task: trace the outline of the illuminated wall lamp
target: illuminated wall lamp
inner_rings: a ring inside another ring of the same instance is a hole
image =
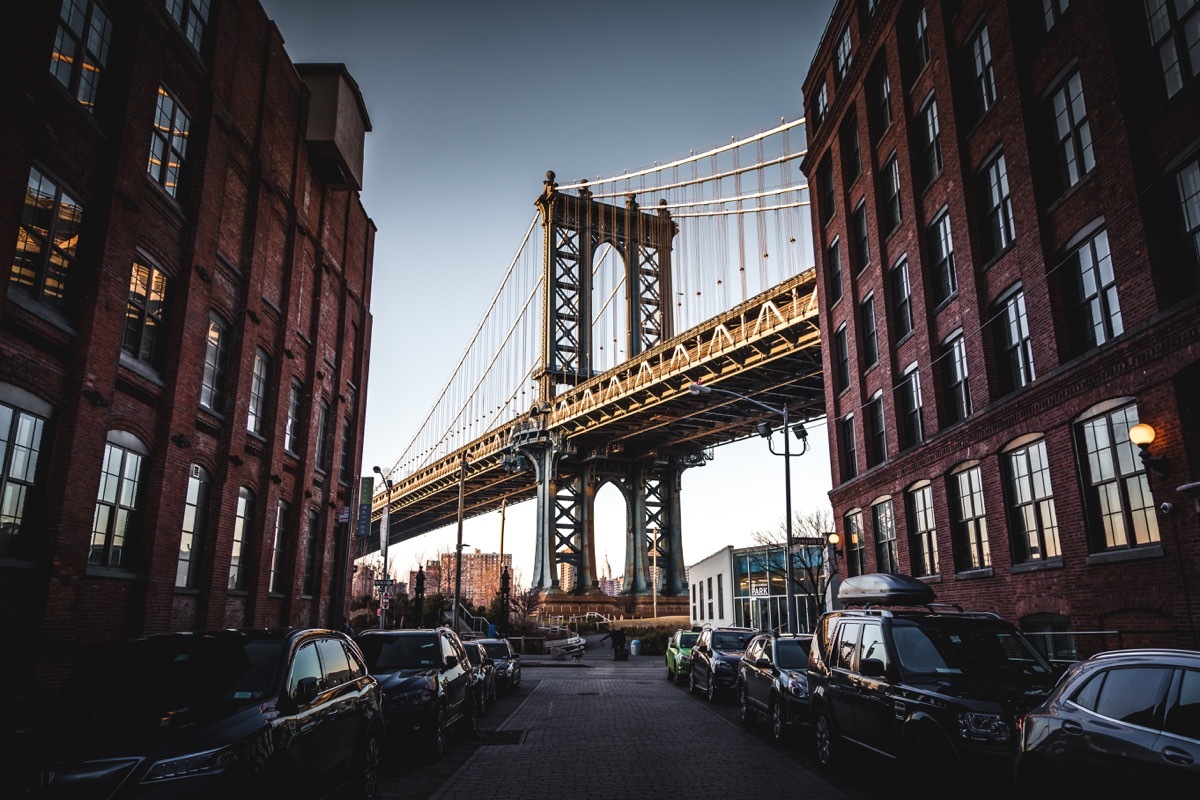
[[[1155,471],[1164,476],[1168,474],[1168,461],[1163,455],[1156,456],[1151,454],[1149,448],[1156,438],[1156,431],[1150,424],[1140,423],[1130,428],[1129,433],[1129,438],[1131,442],[1139,447],[1141,460],[1146,467]]]

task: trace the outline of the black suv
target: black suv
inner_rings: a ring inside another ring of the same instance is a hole
[[[939,772],[970,767],[994,769],[998,775],[1010,775],[1016,748],[1016,719],[1045,698],[1055,683],[1055,670],[1015,626],[991,613],[964,612],[956,607],[935,603],[932,588],[910,576],[877,573],[846,578],[837,595],[843,605],[861,605],[865,608],[830,612],[821,616],[808,663],[812,723],[818,759],[826,768],[842,757],[842,742],[852,742],[899,761],[909,770],[932,763]]]
[[[727,690],[732,691],[736,685],[738,669],[742,656],[751,640],[758,631],[752,628],[738,627],[722,627],[704,626],[692,650],[692,663],[689,673],[689,692],[696,693],[702,685],[706,696],[710,702],[715,702],[719,692]]]
[[[740,718],[743,723],[750,724],[760,715],[770,720],[773,738],[777,741],[783,740],[790,726],[808,723],[810,714],[808,683],[806,670],[813,634],[794,634],[778,632],[766,632],[755,636],[748,646],[739,666],[737,685]]]

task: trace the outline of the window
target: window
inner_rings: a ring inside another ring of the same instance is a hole
[[[928,230],[928,241],[930,258],[933,264],[934,286],[934,298],[937,305],[941,305],[957,291],[957,280],[949,213],[947,209],[940,214]]]
[[[905,449],[915,446],[923,441],[923,417],[921,387],[917,364],[912,364],[905,371],[898,389],[900,446]]]
[[[1164,78],[1167,97],[1171,97],[1200,71],[1200,4],[1177,0],[1144,0],[1151,41],[1158,53],[1160,65]]]
[[[125,353],[137,360],[155,368],[161,367],[166,341],[165,316],[169,287],[169,279],[161,270],[142,259],[135,259],[132,265],[128,300],[126,309],[123,348]]]
[[[972,59],[972,72],[974,84],[974,98],[978,116],[982,116],[994,105],[996,98],[996,89],[988,29],[984,25],[970,41],[970,48]]]
[[[284,431],[284,448],[287,453],[294,455],[299,454],[299,432],[303,387],[298,379],[293,378],[289,394],[287,414]]]
[[[844,122],[840,131],[841,149],[844,178],[847,186],[852,185],[862,173],[862,163],[857,124],[853,116]]]
[[[862,344],[862,356],[864,364],[868,368],[876,364],[879,356],[874,306],[874,299],[873,294],[868,296],[860,303],[859,316],[860,340]]]
[[[713,580],[711,576],[707,580],[708,611],[708,619],[714,619],[714,609],[713,600],[714,596],[713,587]]]
[[[125,552],[134,533],[134,519],[140,508],[140,485],[142,466],[148,451],[135,436],[122,432],[111,432],[106,443],[99,484],[88,557],[88,564],[114,568],[128,566]]]
[[[828,279],[830,298],[830,305],[840,300],[843,294],[840,246],[840,240],[835,238],[829,247],[827,253],[826,265],[828,272]]]
[[[330,445],[331,433],[331,421],[330,406],[327,400],[322,397],[319,407],[317,430],[317,439],[314,451],[314,465],[316,469],[325,472],[329,471],[329,461],[332,454]]]
[[[1000,386],[1002,393],[1006,394],[1031,383],[1035,378],[1030,335],[1025,306],[1024,293],[1018,288],[1003,299],[993,313],[993,321],[997,326],[995,336]]]
[[[1093,552],[1121,550],[1154,544],[1160,541],[1154,500],[1150,492],[1145,468],[1128,436],[1129,429],[1139,422],[1136,405],[1129,404],[1078,423],[1075,430],[1078,449],[1085,458],[1082,468],[1091,548]]]
[[[826,117],[828,113],[828,99],[827,84],[823,78],[821,84],[817,92],[815,105],[813,108],[813,123],[812,127],[814,131],[819,127]]]
[[[919,75],[931,59],[927,16],[925,8],[921,7],[913,19],[912,38],[912,58],[913,68],[912,72],[914,76]]]
[[[852,61],[852,43],[849,25],[845,25],[842,30],[835,50],[834,59],[835,87],[840,85],[847,73]]]
[[[852,215],[852,234],[854,238],[854,265],[855,269],[861,272],[868,265],[870,258],[868,235],[868,227],[866,213],[865,201],[860,201]]]
[[[897,157],[893,154],[884,165],[881,174],[881,185],[883,229],[886,233],[890,233],[901,223],[900,184],[900,179]]]
[[[693,620],[698,620],[696,593],[697,585],[692,583],[691,590],[691,597],[692,611],[691,615]]]
[[[881,57],[873,66],[869,80],[869,85],[871,112],[871,123],[876,140],[890,127],[892,120],[890,101],[890,82],[885,60]]]
[[[180,175],[186,154],[190,120],[177,101],[163,86],[158,88],[158,100],[147,170],[149,176],[173,197],[177,197]]]
[[[921,184],[922,188],[928,186],[942,170],[944,162],[940,141],[940,128],[936,100],[932,97],[921,107],[916,125],[917,148],[916,161],[919,167]]]
[[[93,112],[101,76],[106,68],[113,26],[103,8],[92,0],[62,0],[57,29],[50,65],[50,73],[88,112]]]
[[[876,565],[877,571],[887,573],[899,573],[899,568],[892,501],[888,499],[872,505],[872,515]]]
[[[955,545],[956,567],[959,571],[988,568],[991,564],[988,542],[981,469],[975,466],[951,476],[952,499],[951,506],[956,516],[956,538]]]
[[[176,588],[192,589],[198,586],[199,561],[202,557],[206,528],[206,511],[208,503],[208,494],[211,481],[209,474],[200,465],[191,464],[185,504],[175,584]]]
[[[31,546],[26,537],[35,533],[29,528],[31,521],[28,503],[30,495],[35,489],[35,481],[46,419],[0,399],[0,556],[25,555]],[[0,384],[1,391],[6,385]]]
[[[724,618],[724,606],[723,583],[723,574],[717,574],[717,590],[718,612],[718,618]],[[658,577],[656,574],[655,580],[657,583]]]
[[[254,512],[255,494],[245,486],[239,489],[233,533],[228,589],[234,591],[246,590],[249,571],[246,559],[250,551],[250,527]]]
[[[1043,0],[1043,9],[1045,28],[1047,32],[1053,29],[1067,11],[1069,4],[1069,0]]]
[[[1020,621],[1021,630],[1040,652],[1049,659],[1068,661],[1078,660],[1074,637],[1071,633],[1070,618],[1061,615],[1050,613],[1039,613],[1023,617]]]
[[[993,258],[1015,241],[1015,230],[1012,204],[1004,155],[999,154],[987,164],[979,182],[980,208],[983,214],[982,227],[984,254],[986,259]]]
[[[1061,556],[1055,507],[1044,438],[1005,453],[1010,522],[1015,563],[1023,563]]]
[[[908,492],[908,499],[911,533],[910,551],[912,560],[913,576],[926,576],[938,574],[939,569],[936,532],[931,485],[926,481],[925,485],[913,489]]]
[[[846,481],[857,476],[858,472],[857,462],[856,441],[853,414],[840,419],[838,431],[839,435],[840,455],[839,461],[842,481]]]
[[[216,411],[221,411],[224,398],[225,374],[227,370],[229,326],[223,318],[214,313],[210,313],[204,364],[199,402],[202,407]]]
[[[906,259],[902,259],[892,270],[890,275],[892,296],[894,338],[897,342],[913,331],[912,307],[908,263]]]
[[[832,156],[827,153],[820,165],[817,175],[818,184],[817,188],[821,200],[819,209],[822,223],[827,222],[836,212],[836,194],[832,169]]]
[[[943,343],[940,356],[942,364],[945,396],[944,411],[945,424],[949,425],[965,420],[972,412],[972,403],[968,377],[965,337],[960,332],[953,335]]]
[[[354,443],[353,426],[351,419],[347,417],[343,419],[342,442],[342,449],[339,468],[339,482],[345,484],[350,483],[354,477],[351,471],[351,466]]]
[[[253,369],[247,421],[247,430],[251,433],[259,436],[263,435],[265,419],[264,420],[267,387],[270,364],[270,358],[262,348],[256,348],[255,359]]]
[[[1182,210],[1185,239],[1191,258],[1191,273],[1194,281],[1200,269],[1200,159],[1185,166],[1176,177]]]
[[[278,502],[270,569],[269,588],[270,593],[284,593],[287,587],[285,574],[287,549],[287,516],[290,509],[288,502],[280,499]]]
[[[850,365],[849,358],[849,352],[846,327],[843,323],[834,333],[834,356],[836,360],[835,385],[838,392],[846,390],[849,386]]]
[[[321,561],[321,533],[318,514],[310,509],[308,513],[306,541],[306,552],[302,594],[311,597],[317,595],[319,582]]]
[[[1079,353],[1103,344],[1124,333],[1120,307],[1106,231],[1101,229],[1076,249],[1070,257],[1074,279],[1074,319],[1069,331],[1072,338],[1073,351]]]
[[[886,437],[882,392],[877,392],[864,406],[867,466],[872,467],[882,462],[887,458]]]
[[[1065,189],[1075,185],[1083,176],[1094,168],[1095,164],[1090,127],[1087,116],[1080,75],[1076,70],[1053,92],[1051,100],[1055,131],[1057,137],[1061,188]]]
[[[172,17],[179,26],[194,49],[200,53],[211,0],[166,0],[166,6]]]
[[[844,523],[846,538],[847,576],[866,574],[865,552],[865,541],[863,533],[862,514],[861,510],[856,510],[847,514],[844,519]]]
[[[59,309],[63,306],[68,274],[75,257],[82,219],[82,209],[72,197],[37,169],[32,168],[29,175],[23,209],[10,276],[10,283],[28,292],[41,302]]]

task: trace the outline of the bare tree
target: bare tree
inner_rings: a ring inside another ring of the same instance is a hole
[[[826,580],[825,559],[827,535],[835,530],[831,508],[826,506],[794,512],[792,520],[792,538],[797,550],[793,566],[794,594],[808,598],[819,614],[825,611],[825,584]],[[786,581],[786,564],[782,559],[777,561],[767,557],[766,548],[786,550],[787,536],[786,523],[781,521],[776,529],[751,533],[752,542],[765,549],[752,564],[759,569],[779,578],[781,582]]]

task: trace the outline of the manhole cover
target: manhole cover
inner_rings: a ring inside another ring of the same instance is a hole
[[[521,729],[519,730],[497,730],[492,732],[489,736],[486,743],[490,745],[516,745],[520,744],[524,741],[526,734],[526,730]]]

